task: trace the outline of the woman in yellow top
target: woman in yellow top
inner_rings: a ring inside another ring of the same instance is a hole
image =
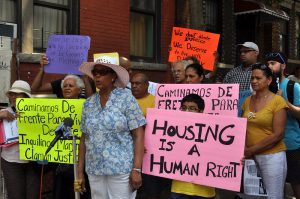
[[[278,90],[277,85],[272,73],[271,69],[263,64],[258,63],[252,66],[251,85],[256,94],[247,98],[243,105],[243,117],[247,118],[247,131],[245,153],[245,158],[253,158],[261,172],[262,179],[266,188],[268,196],[268,199],[283,199],[284,193],[284,187],[287,169],[286,162],[285,146],[283,140],[285,123],[286,121],[286,110],[287,106],[285,100],[280,96],[275,94]]]

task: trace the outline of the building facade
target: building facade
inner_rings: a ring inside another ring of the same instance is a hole
[[[279,50],[284,52],[288,55],[290,63],[290,69],[300,64],[300,41],[299,37],[300,15],[300,0],[267,0],[263,1],[247,0],[123,0],[119,1],[109,0],[0,0],[0,35],[5,35],[4,26],[9,23],[16,24],[18,42],[15,42],[13,57],[15,62],[14,66],[17,70],[11,76],[31,82],[38,70],[40,54],[44,52],[47,47],[47,40],[50,34],[77,34],[91,36],[91,47],[89,53],[89,60],[92,61],[94,53],[117,52],[121,55],[131,59],[134,70],[146,72],[152,81],[159,82],[172,82],[168,60],[169,49],[172,26],[184,27],[217,33],[221,35],[218,50],[218,69],[221,77],[225,74],[227,70],[238,63],[236,44],[246,41],[253,41],[260,46],[260,60],[263,61],[264,54],[273,50]],[[50,81],[61,77],[61,75],[47,74],[45,80]]]

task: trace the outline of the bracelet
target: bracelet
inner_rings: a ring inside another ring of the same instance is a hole
[[[142,171],[142,170],[137,168],[133,168],[132,171],[138,171],[136,172],[141,173]]]

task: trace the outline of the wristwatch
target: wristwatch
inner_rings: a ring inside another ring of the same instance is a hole
[[[137,171],[139,173],[143,172],[141,171],[143,170],[136,168],[131,169],[134,171]]]

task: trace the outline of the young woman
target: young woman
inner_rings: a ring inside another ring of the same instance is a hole
[[[204,78],[204,71],[202,65],[201,65],[197,63],[193,63],[195,64],[191,64],[186,67],[185,72],[186,83],[189,84],[197,84],[202,83],[202,82]]]

